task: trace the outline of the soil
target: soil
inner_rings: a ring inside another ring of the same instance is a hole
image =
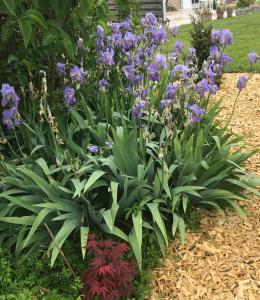
[[[177,239],[170,244],[165,258],[161,266],[153,271],[152,292],[149,300],[169,300],[173,299],[184,300],[206,299],[211,300],[260,300],[260,198],[255,196],[250,196],[247,202],[243,205],[250,213],[246,220],[242,219],[234,213],[229,211],[224,217],[214,213],[204,212],[199,233],[187,232],[185,244],[182,248]],[[230,126],[231,130],[236,133],[245,135],[245,142],[244,149],[249,150],[260,148],[260,74],[254,74],[248,83],[246,89],[241,92]],[[228,121],[237,93],[236,84],[238,77],[246,74],[224,74],[221,87],[216,97],[223,97],[221,118]],[[249,160],[246,168],[260,175],[260,152]]]

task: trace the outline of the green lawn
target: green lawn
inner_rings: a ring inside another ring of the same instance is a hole
[[[217,20],[213,21],[213,28],[219,29],[222,28],[228,29],[232,31],[234,35],[234,44],[228,47],[225,52],[232,57],[233,61],[226,69],[227,72],[245,72],[249,70],[248,59],[247,54],[252,50],[256,52],[260,55],[260,13],[253,13],[255,14],[243,16],[230,18],[221,20]],[[190,46],[190,35],[191,25],[181,25],[179,33],[177,38],[183,42],[186,46]],[[260,63],[254,66],[254,71],[260,72]]]

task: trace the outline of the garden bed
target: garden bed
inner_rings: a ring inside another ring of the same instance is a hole
[[[225,217],[210,213],[204,214],[199,233],[190,232],[187,234],[185,246],[181,248],[177,247],[175,241],[170,245],[167,256],[162,267],[155,270],[153,274],[153,292],[150,299],[160,299],[159,294],[163,300],[177,299],[247,299],[251,300],[260,298],[259,288],[260,278],[260,233],[259,229],[260,207],[257,197],[248,196],[251,201],[243,205],[251,213],[245,221],[231,212]],[[230,127],[236,134],[247,134],[245,149],[254,149],[260,146],[260,110],[258,106],[260,95],[260,74],[255,74],[246,90],[242,92]],[[222,118],[228,120],[236,94],[236,81],[239,74],[225,74],[221,90],[217,94],[218,98],[223,96],[223,107]],[[248,162],[248,168],[254,172],[260,173],[260,157],[258,153]]]

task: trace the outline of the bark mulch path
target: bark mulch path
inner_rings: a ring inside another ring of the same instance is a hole
[[[169,300],[173,299],[184,300],[206,299],[211,300],[260,300],[260,202],[258,197],[253,196],[245,205],[250,215],[245,221],[230,211],[225,217],[211,213],[203,213],[202,223],[198,233],[187,232],[185,245],[181,248],[176,240],[172,242],[161,267],[154,270],[152,280],[152,293],[149,300]],[[255,74],[245,89],[241,94],[230,127],[235,133],[246,134],[246,139],[245,149],[260,148],[260,74]],[[242,74],[225,74],[221,88],[217,96],[223,97],[222,105],[224,109],[221,116],[227,120],[230,115],[237,91],[236,86],[236,80]],[[256,154],[249,162],[247,168],[260,174],[260,155]]]

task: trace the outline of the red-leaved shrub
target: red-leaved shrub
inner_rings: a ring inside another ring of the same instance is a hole
[[[83,288],[82,292],[86,300],[87,299],[92,299],[97,296],[103,300],[116,300],[121,298],[119,297],[126,297],[131,295],[133,291],[133,281],[137,273],[135,266],[136,262],[134,261],[128,262],[125,257],[128,251],[128,245],[124,243],[118,243],[111,240],[97,240],[95,234],[90,234],[87,245],[88,253],[93,254],[94,258],[90,262],[88,271],[82,277]]]

